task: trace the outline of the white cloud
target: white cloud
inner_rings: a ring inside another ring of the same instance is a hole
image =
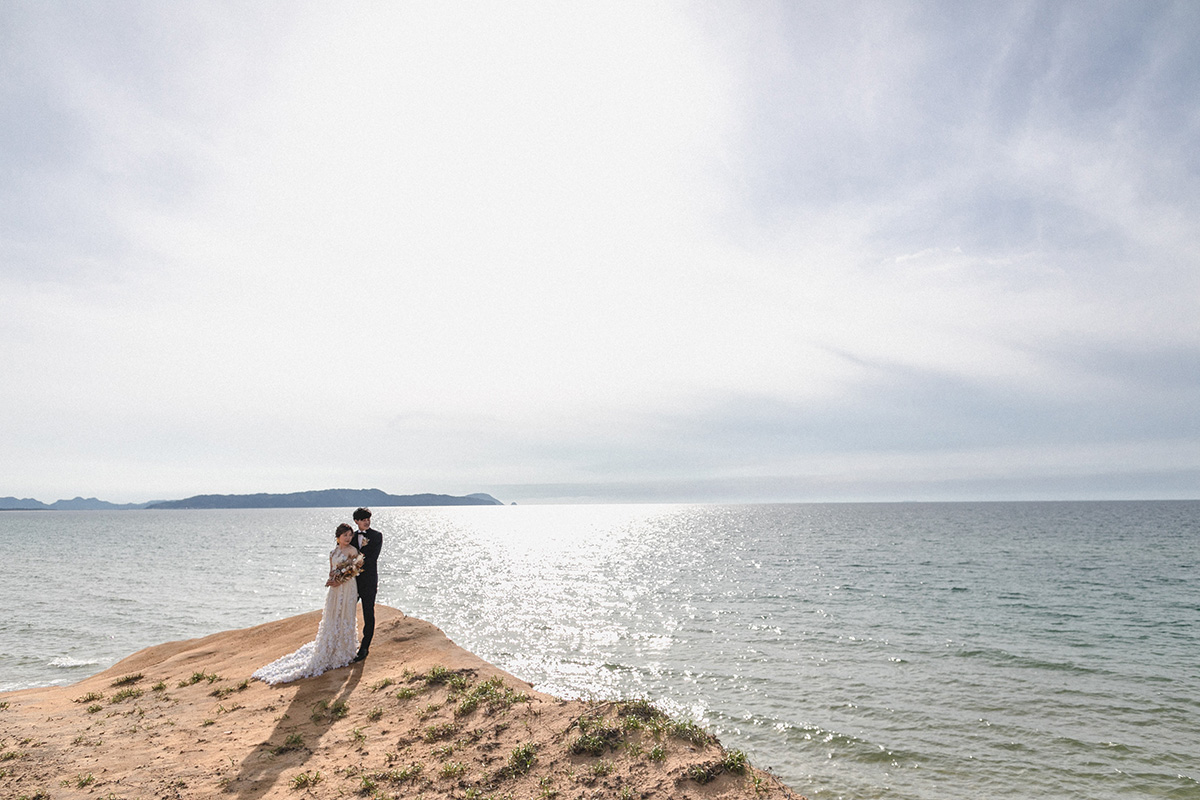
[[[940,16],[877,6],[706,8],[684,5],[450,7],[375,2],[350,7],[284,4],[263,12],[125,5],[112,14],[10,14],[25,43],[10,51],[4,103],[29,111],[28,129],[62,134],[3,162],[14,181],[0,195],[8,219],[0,245],[0,356],[12,380],[0,390],[0,408],[14,424],[3,457],[30,470],[1,476],[0,494],[109,493],[114,498],[346,485],[471,490],[490,484],[699,480],[825,471],[847,481],[892,458],[896,475],[988,470],[994,448],[1043,446],[1047,464],[1078,448],[1138,453],[1137,469],[1166,463],[1150,440],[1186,450],[1194,433],[1136,432],[1134,402],[1162,421],[1195,389],[1138,383],[1151,371],[1196,353],[1197,173],[1185,153],[1195,137],[1160,124],[1194,88],[1168,80],[1191,60],[1180,26],[1149,18],[1117,53],[1135,77],[1089,105],[1089,42],[1119,30],[1015,3],[996,22],[962,10]],[[1050,436],[1037,418],[1100,420],[1107,404],[1124,439],[1100,441],[1079,424],[1071,441]],[[886,426],[905,425],[930,438],[918,447]],[[981,434],[997,424],[1020,432],[1016,439]]]

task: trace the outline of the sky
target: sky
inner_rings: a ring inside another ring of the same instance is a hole
[[[399,494],[488,492],[506,502],[707,502],[1200,498],[1200,6],[1193,2],[615,2],[595,3],[9,1],[0,6],[0,496],[137,502],[197,495],[372,487]]]

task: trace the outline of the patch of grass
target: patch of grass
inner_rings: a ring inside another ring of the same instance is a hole
[[[615,748],[621,743],[622,733],[620,729],[607,724],[604,716],[583,716],[576,723],[582,733],[569,745],[569,750],[572,754],[583,755],[599,756],[611,748]]]
[[[86,710],[88,714],[93,714],[97,713],[102,710],[102,706],[98,704],[94,704],[89,706]]]
[[[360,728],[354,728],[351,735],[352,740],[358,747],[366,743],[366,736]]]
[[[72,740],[72,745],[81,746],[100,746],[102,743],[102,739],[90,740],[81,734]]]
[[[723,770],[732,774],[744,774],[748,765],[746,754],[739,749],[726,752],[720,763]]]
[[[418,712],[418,716],[421,721],[425,720],[437,713],[441,709],[441,704],[429,704],[423,708]]]
[[[201,724],[202,727],[206,727],[211,726],[215,724],[215,720],[209,719],[204,719]]]
[[[190,678],[179,681],[178,688],[184,688],[205,681],[211,684],[223,679],[219,675],[200,672],[194,672]]]
[[[455,673],[441,665],[435,665],[422,677],[427,684],[435,684],[446,683]]]
[[[321,774],[318,770],[312,773],[305,771],[294,776],[291,780],[292,788],[296,790],[310,788],[321,782],[322,778]]]
[[[551,800],[558,795],[557,789],[553,788],[553,778],[549,776],[543,776],[539,781],[539,797],[543,798],[546,800]]]
[[[371,692],[377,692],[394,684],[394,680],[390,678],[386,678],[374,684],[371,688]]]
[[[272,755],[279,755],[286,752],[301,750],[305,747],[303,739],[301,735],[297,733],[291,733],[285,740],[283,744],[277,746],[271,750]]]
[[[687,770],[688,777],[695,782],[701,784],[707,784],[721,773],[720,762],[710,762],[703,764],[693,764]]]
[[[667,727],[666,732],[671,736],[682,739],[699,746],[715,743],[716,738],[692,721],[672,721]]]
[[[112,696],[109,701],[110,704],[114,704],[129,699],[134,699],[140,697],[144,692],[140,689],[129,687],[124,689],[123,689]]]
[[[47,793],[43,791],[39,791],[32,795],[22,795],[18,796],[17,800],[51,800],[51,796]]]
[[[447,722],[441,724],[430,726],[426,728],[423,735],[426,742],[432,742],[444,739],[449,739],[454,737],[458,730],[457,724]]]
[[[454,712],[459,716],[470,714],[483,704],[489,713],[507,709],[517,703],[529,703],[528,694],[509,688],[499,676],[494,677],[472,686],[464,687],[461,698]]]
[[[16,759],[21,757],[22,753],[18,751],[6,751],[0,754],[0,762],[2,762]]]
[[[65,779],[60,782],[61,786],[68,787],[73,785],[77,788],[83,788],[90,785],[95,782],[95,777],[90,773],[86,774],[88,775],[78,774],[75,779]]]
[[[666,755],[662,745],[657,745],[651,749],[647,755],[648,758],[652,761],[660,762],[664,760]]]
[[[7,710],[9,707],[9,702],[7,701],[3,701],[5,702],[0,702],[0,710]]]
[[[100,700],[104,698],[104,694],[97,692],[89,692],[89,693],[81,697],[75,699],[73,702],[78,703],[91,703]]]
[[[368,721],[377,721],[383,716],[383,709],[380,707],[375,707],[368,711],[366,717]]]
[[[517,777],[526,773],[531,769],[537,758],[537,744],[533,742],[528,742],[513,749],[509,756],[507,764],[499,771],[498,777],[503,779]]]
[[[647,700],[643,699],[634,699],[621,702],[618,706],[617,715],[621,718],[649,721],[665,719],[667,715]]]
[[[360,787],[359,792],[362,794],[372,794],[376,788],[376,784],[369,775],[362,775],[360,778]]]
[[[135,674],[129,674],[115,680],[110,684],[114,687],[123,686],[132,684],[143,679],[144,675],[140,672]]]
[[[246,690],[249,685],[249,680],[244,680],[236,686],[232,687],[220,687],[211,691],[210,696],[221,698],[227,697],[232,694]]]
[[[319,722],[327,719],[331,721],[343,718],[349,713],[349,705],[344,701],[340,700],[336,701],[332,704],[325,700],[321,700],[314,704],[311,718],[313,722]]]
[[[463,762],[450,761],[442,764],[439,770],[439,775],[444,778],[453,778],[460,777],[466,772],[467,768]]]
[[[395,695],[396,699],[401,700],[407,700],[416,696],[419,692],[419,690],[413,687],[403,687],[396,692]]]
[[[414,762],[403,768],[376,773],[374,774],[374,778],[392,783],[400,783],[414,780],[422,774],[423,770],[423,764]]]

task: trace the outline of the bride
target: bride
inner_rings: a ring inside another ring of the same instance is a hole
[[[305,644],[295,651],[255,671],[251,677],[273,685],[319,675],[329,670],[345,666],[353,660],[357,651],[356,611],[358,598],[356,576],[361,569],[363,557],[351,543],[353,531],[350,525],[343,523],[336,528],[337,547],[331,551],[329,580],[324,584],[329,587],[316,639]]]

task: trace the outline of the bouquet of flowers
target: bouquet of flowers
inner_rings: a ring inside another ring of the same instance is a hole
[[[363,567],[364,557],[360,554],[353,558],[343,561],[335,565],[331,571],[330,580],[333,584],[340,584],[360,574]]]

